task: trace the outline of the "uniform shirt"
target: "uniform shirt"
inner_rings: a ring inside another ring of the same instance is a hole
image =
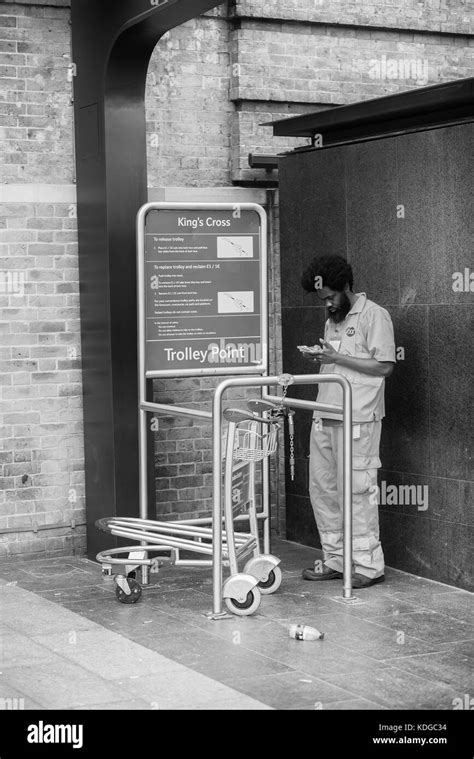
[[[343,321],[336,324],[330,318],[326,321],[324,339],[342,354],[362,358],[373,358],[381,362],[395,362],[395,348],[393,327],[390,315],[386,310],[368,299],[365,293],[356,293],[357,299]],[[372,376],[337,364],[321,364],[321,374],[333,373],[343,375],[350,381],[352,389],[353,424],[377,421],[385,416],[384,394],[385,378]],[[343,388],[335,383],[319,384],[318,402],[342,406],[343,400]],[[341,419],[340,415],[317,410],[314,414],[315,419],[326,418]]]

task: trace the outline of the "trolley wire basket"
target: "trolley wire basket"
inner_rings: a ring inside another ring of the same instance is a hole
[[[267,433],[261,434],[253,427],[247,428],[238,427],[235,431],[235,443],[233,451],[233,458],[236,460],[251,461],[255,462],[260,461],[274,453],[277,449],[279,424],[273,423]]]

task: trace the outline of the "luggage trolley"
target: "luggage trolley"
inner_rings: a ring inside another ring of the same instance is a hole
[[[222,565],[230,567],[230,575],[223,584],[222,595],[229,611],[240,616],[250,615],[258,609],[262,594],[274,593],[280,587],[282,579],[279,559],[271,554],[261,552],[260,545],[256,501],[256,464],[276,452],[278,445],[279,419],[285,416],[283,406],[257,399],[248,401],[247,409],[228,408],[222,414],[228,425],[224,455],[224,505],[222,537]],[[178,565],[195,566],[208,566],[211,562],[202,559],[188,560],[179,558],[181,550],[207,555],[213,555],[211,518],[207,518],[162,522],[147,519],[114,517],[100,519],[95,523],[98,528],[115,536],[135,540],[141,544],[139,549],[133,546],[104,550],[97,555],[104,575],[113,575],[116,583],[116,596],[120,602],[130,604],[138,601],[142,593],[142,587],[136,576],[138,568],[142,568],[142,583],[148,584],[147,571],[156,571],[166,562]],[[237,531],[234,527],[234,519],[248,518],[249,532]],[[239,561],[253,554],[240,573]],[[264,415],[256,414],[258,408]]]
[[[105,550],[96,555],[104,574],[115,576],[117,598],[123,603],[134,603],[141,597],[142,588],[135,576],[140,568],[142,584],[148,584],[150,571],[169,561],[177,565],[213,567],[213,611],[207,615],[214,620],[230,615],[222,613],[222,598],[230,611],[241,616],[252,614],[259,606],[261,593],[272,593],[278,589],[281,579],[278,559],[269,553],[260,553],[256,523],[260,515],[264,520],[264,539],[269,516],[265,511],[257,514],[255,508],[255,463],[262,461],[264,504],[268,497],[268,483],[265,476],[269,456],[276,451],[278,421],[288,415],[290,438],[290,473],[294,465],[292,438],[292,409],[325,410],[343,414],[343,527],[344,539],[343,601],[353,603],[351,575],[352,563],[352,408],[351,385],[345,377],[335,374],[315,375],[287,375],[228,379],[221,382],[214,393],[213,412],[208,414],[213,423],[213,516],[165,523],[145,518],[106,518],[96,521],[97,526],[113,535],[138,541],[141,545]],[[340,384],[343,394],[342,407],[287,397],[288,384],[330,383]],[[262,399],[248,401],[248,410],[236,409],[222,410],[223,395],[229,388],[254,386],[264,388],[277,384],[284,387],[282,398],[264,393]],[[228,423],[224,479],[222,469],[222,419],[226,413]],[[188,560],[180,558],[180,549],[207,555],[212,558]],[[234,531],[233,521],[249,519],[250,533]],[[249,503],[248,514],[234,514],[233,497],[237,512],[246,497]],[[244,475],[249,478],[247,496],[237,493],[239,481],[244,484]],[[238,561],[252,553],[253,557],[246,562],[243,573],[238,571]],[[222,583],[222,566],[230,566],[230,576]],[[167,413],[170,408],[161,405],[162,413]],[[189,410],[181,408],[178,413],[190,414]],[[152,558],[149,554],[169,554]],[[244,472],[244,463],[249,465],[248,472]],[[206,413],[199,411],[200,419]]]

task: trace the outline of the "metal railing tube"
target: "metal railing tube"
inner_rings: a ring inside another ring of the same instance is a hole
[[[212,547],[213,565],[212,569],[213,577],[213,614],[217,615],[222,613],[222,532],[221,489],[222,483],[221,460],[222,455],[221,448],[221,434],[222,396],[230,381],[226,380],[219,383],[215,391],[213,401],[213,422],[212,426],[213,448],[213,496]]]
[[[144,257],[140,253],[145,247],[144,219],[145,213],[142,208],[137,217],[136,227],[137,239],[137,293],[138,315],[137,323],[138,333],[138,390],[139,460],[139,517],[146,520],[148,516],[148,491],[147,456],[147,416],[141,405],[146,402],[146,371],[145,352],[146,312],[144,290]]]
[[[308,403],[311,403],[311,409],[319,411],[324,411],[341,415],[342,420],[343,407],[329,404],[315,402],[310,402],[294,398],[282,398],[278,396],[268,395],[263,395],[262,399],[277,404],[281,403],[285,406],[303,409],[308,409]]]
[[[346,378],[341,376],[339,384],[342,386],[343,394],[343,406],[344,410],[343,419],[343,597],[347,599],[352,597],[352,393],[350,383]]]
[[[212,413],[184,407],[168,404],[163,404],[146,401],[140,402],[140,408],[144,411],[153,412],[175,416],[179,416],[202,419],[210,421],[212,420]]]

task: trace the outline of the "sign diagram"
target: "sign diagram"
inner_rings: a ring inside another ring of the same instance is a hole
[[[218,237],[217,242],[217,258],[253,258],[253,238],[249,236],[250,237]]]
[[[245,292],[218,292],[218,313],[234,313],[253,312],[254,308],[254,295],[253,291],[249,291]]]

